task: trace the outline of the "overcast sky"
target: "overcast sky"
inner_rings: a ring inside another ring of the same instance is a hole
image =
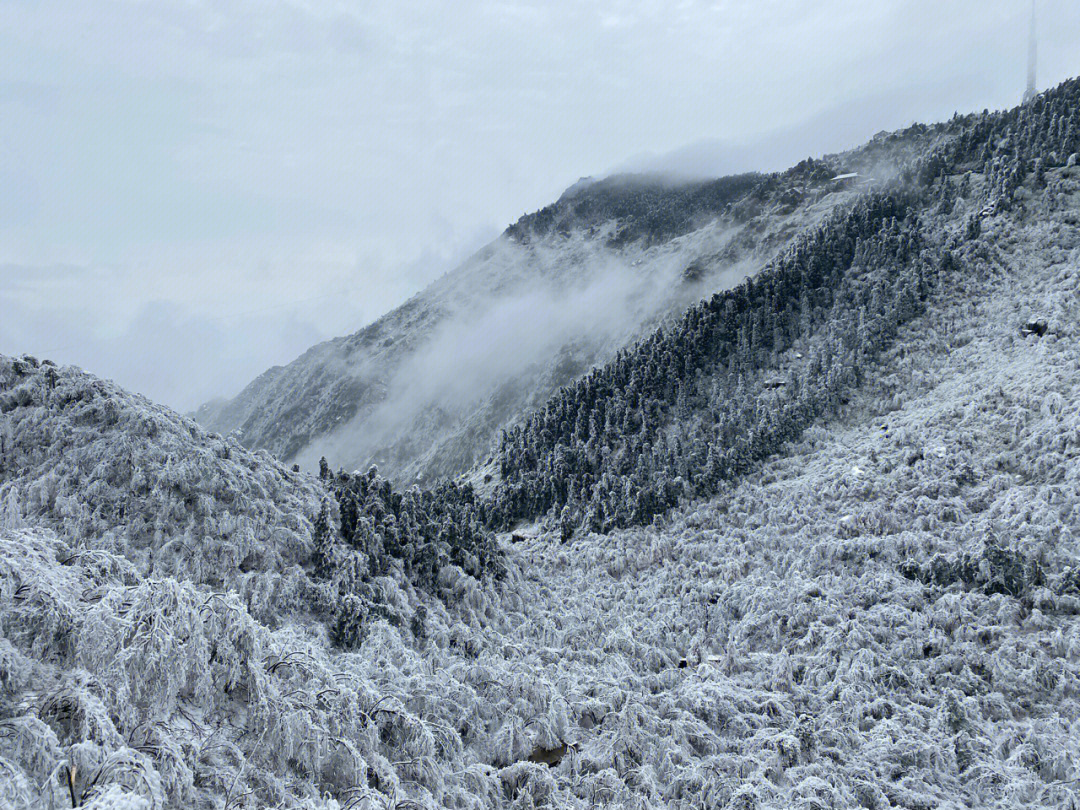
[[[542,207],[578,178],[619,168],[664,165],[704,172],[780,167],[801,157],[853,145],[879,130],[1017,102],[1025,86],[1028,0],[738,0],[643,2],[552,0],[542,2],[259,0],[161,0],[138,2],[0,0],[0,353],[30,353],[81,366],[184,411],[215,395],[231,395],[271,364],[287,362],[319,339],[354,331],[408,297],[526,212]],[[1080,2],[1040,0],[1040,87],[1080,73]]]

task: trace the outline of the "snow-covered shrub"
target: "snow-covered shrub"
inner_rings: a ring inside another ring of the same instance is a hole
[[[0,420],[4,425],[5,444],[0,459],[0,483],[5,495],[4,519],[43,522],[62,532],[73,551],[103,549],[131,560],[142,574],[183,578],[214,587],[242,590],[249,579],[271,571],[283,572],[306,563],[310,555],[312,522],[319,505],[319,488],[315,479],[291,471],[264,454],[252,454],[231,440],[206,433],[190,420],[79,371],[26,359],[0,357]],[[270,618],[278,606],[252,602],[256,614]],[[18,502],[21,518],[10,505]]]

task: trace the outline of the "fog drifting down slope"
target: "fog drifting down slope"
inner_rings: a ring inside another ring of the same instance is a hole
[[[731,286],[742,280],[751,267],[749,262],[719,267],[703,264],[688,276],[687,268],[724,250],[733,232],[714,223],[684,237],[652,249],[633,247],[617,253],[606,247],[603,238],[576,236],[553,245],[551,239],[524,246],[504,240],[485,263],[484,274],[499,278],[494,294],[482,298],[483,281],[474,277],[472,291],[456,290],[440,300],[453,302],[437,328],[423,339],[387,383],[385,401],[308,447],[297,460],[311,466],[324,454],[333,464],[366,459],[390,464],[390,469],[422,470],[431,455],[422,451],[409,463],[414,446],[406,440],[413,428],[435,446],[453,441],[455,417],[480,411],[494,398],[503,399],[492,407],[519,412],[532,400],[542,401],[552,389],[607,358],[664,315],[681,309],[710,290]],[[428,425],[441,425],[451,436],[434,436]],[[463,468],[476,459],[461,459],[457,466]]]
[[[317,345],[289,365],[268,370],[232,401],[208,404],[195,415],[204,426],[313,469],[324,454],[334,468],[356,469],[377,463],[383,474],[404,483],[458,475],[483,462],[500,429],[647,334],[664,318],[678,316],[688,305],[734,284],[769,261],[798,234],[859,193],[831,181],[839,167],[867,172],[887,171],[932,135],[922,131],[871,145],[853,154],[806,162],[778,176],[749,175],[688,184],[658,177],[623,177],[577,184],[552,205],[521,219],[494,242],[397,309],[354,334]]]
[[[734,287],[798,234],[853,197],[853,192],[835,186],[822,189],[800,206],[779,207],[741,224],[710,218],[689,233],[652,246],[640,241],[615,249],[607,242],[612,223],[600,229],[563,235],[555,233],[520,244],[504,235],[459,271],[449,274],[410,303],[418,328],[397,330],[391,336],[405,360],[380,379],[380,399],[325,436],[313,440],[297,457],[312,470],[324,455],[333,466],[375,462],[383,472],[406,482],[438,475],[452,476],[482,462],[500,427],[545,401],[556,390],[612,357],[663,321],[712,293]],[[335,368],[346,378],[379,373],[376,366],[343,359]]]

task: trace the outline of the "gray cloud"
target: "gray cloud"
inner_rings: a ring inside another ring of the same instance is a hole
[[[219,368],[213,351],[200,366],[225,394],[234,376],[290,359],[309,330],[288,325],[292,316],[322,335],[359,326],[417,290],[484,235],[549,202],[578,177],[641,162],[701,173],[782,165],[788,158],[846,146],[881,128],[1016,102],[1024,89],[1027,0],[729,1],[665,3],[592,0],[433,2],[321,2],[52,0],[40,3],[6,3],[0,19],[0,265],[85,267],[109,293],[88,299],[85,281],[0,277],[5,313],[0,352],[38,351],[49,329],[81,324],[73,342],[85,346],[137,326],[139,314],[157,301],[173,306],[171,324],[240,323],[217,336],[251,361]],[[1040,82],[1044,87],[1074,73],[1080,44],[1080,6],[1070,0],[1041,0]],[[111,364],[103,352],[59,354],[186,408],[188,383],[173,392],[157,382],[163,358]],[[234,314],[268,306],[285,307],[259,326]],[[83,310],[57,324],[55,315],[69,310],[40,304],[45,294]],[[327,294],[320,308],[288,304]]]

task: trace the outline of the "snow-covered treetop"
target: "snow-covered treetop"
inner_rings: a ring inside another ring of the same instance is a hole
[[[0,486],[18,500],[23,517],[53,527],[77,547],[103,547],[130,558],[145,575],[176,576],[215,587],[234,587],[252,570],[280,572],[307,561],[311,551],[312,522],[318,511],[322,491],[313,476],[292,471],[266,453],[247,451],[234,440],[209,433],[193,421],[73,367],[59,367],[47,361],[0,356]]]

